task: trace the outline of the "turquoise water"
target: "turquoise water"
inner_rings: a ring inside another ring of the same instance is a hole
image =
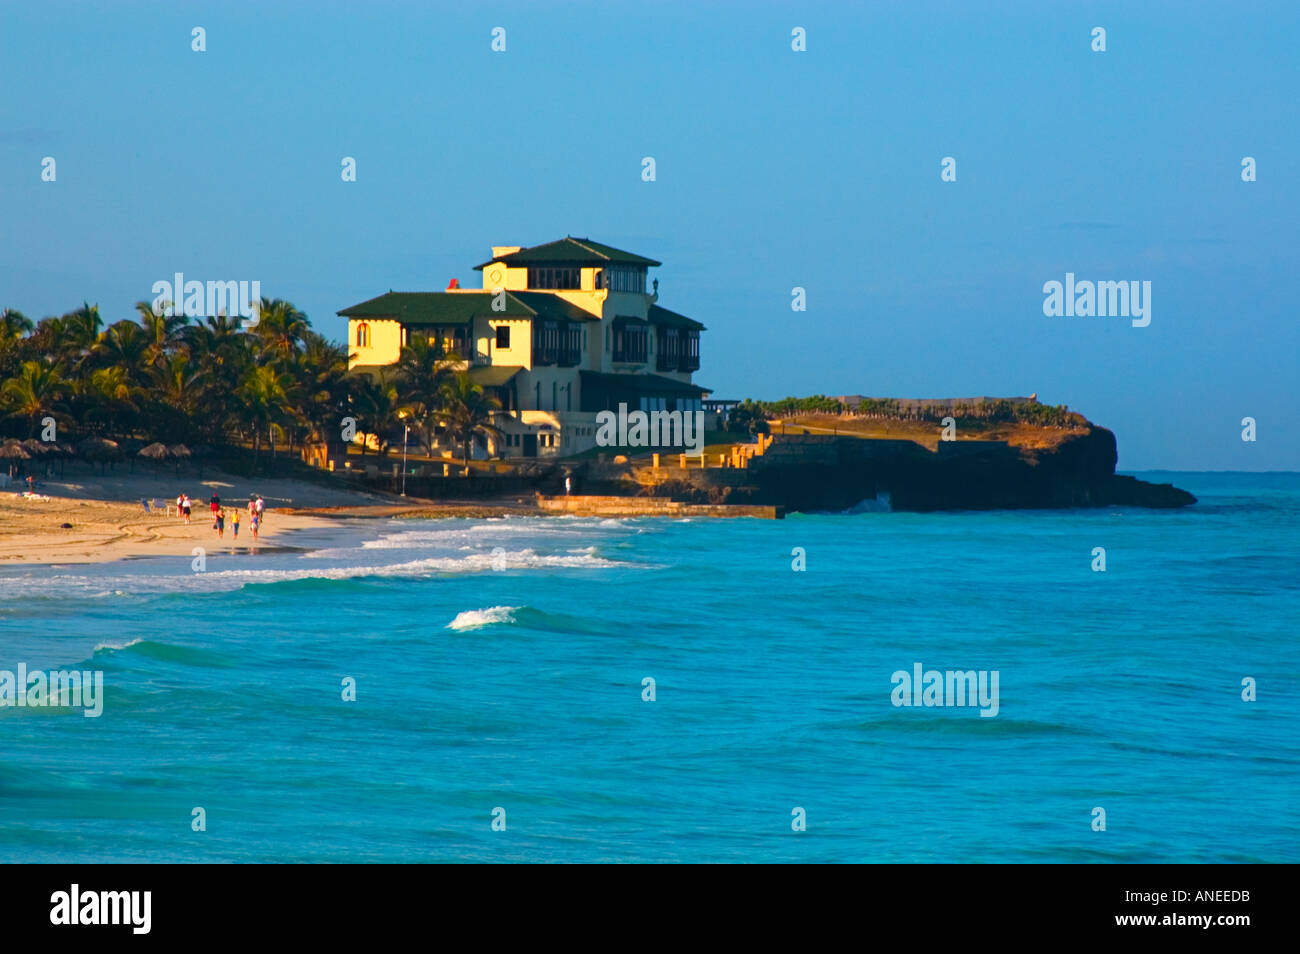
[[[930,514],[795,515],[783,521],[540,519],[354,522],[293,537],[305,550],[209,559],[205,573],[192,572],[189,554],[103,566],[0,570],[0,667],[102,669],[107,689],[98,720],[73,709],[0,708],[0,861],[981,861],[1212,862],[1300,860],[1300,603],[1300,475],[1144,474],[1190,489],[1202,502],[1184,511],[1107,510]],[[892,673],[924,668],[999,671],[999,711],[892,706]],[[1257,679],[1258,702],[1241,701],[1242,678]],[[1093,807],[1106,809],[1106,832],[1091,830]],[[806,550],[806,572],[791,570],[793,547]],[[1097,546],[1107,548],[1105,573],[1090,569]],[[206,810],[206,832],[191,831],[194,807]],[[344,677],[356,679],[356,701],[342,701]],[[793,809],[805,809],[807,831],[792,831]],[[654,702],[642,701],[643,678],[656,680]],[[491,830],[496,807],[505,810],[506,831]]]

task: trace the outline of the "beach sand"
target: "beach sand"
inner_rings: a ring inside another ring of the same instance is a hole
[[[0,492],[0,566],[20,564],[85,563],[155,555],[189,555],[194,546],[203,546],[209,553],[245,549],[253,544],[247,504],[250,494],[261,494],[268,512],[257,543],[263,547],[292,545],[290,531],[332,523],[326,517],[282,512],[285,508],[346,505],[363,507],[388,501],[387,497],[289,479],[247,479],[207,470],[202,480],[193,475],[149,474],[68,475],[62,480],[42,480],[36,492],[49,500],[23,498],[12,483],[8,492]],[[227,508],[227,524],[224,538],[217,537],[208,501],[214,490]],[[192,497],[191,523],[176,516],[175,499],[182,490]],[[171,512],[146,513],[139,500],[161,500],[171,505]],[[229,519],[231,508],[242,507],[240,534],[236,545]]]
[[[15,565],[93,563],[135,557],[163,555],[190,555],[193,547],[202,545],[209,554],[245,550],[253,544],[247,506],[249,494],[261,494],[267,510],[257,543],[260,548],[293,546],[293,530],[336,525],[339,518],[446,517],[478,518],[539,512],[532,501],[512,498],[505,501],[426,501],[289,479],[249,479],[206,469],[202,480],[191,474],[81,474],[41,481],[36,492],[49,500],[24,498],[17,483],[0,492],[0,567]],[[217,537],[208,501],[215,490],[228,512],[224,537]],[[191,521],[188,525],[176,515],[175,499],[183,490],[192,497]],[[140,498],[164,501],[172,510],[145,513]],[[242,509],[238,543],[233,536],[230,513],[235,506]]]

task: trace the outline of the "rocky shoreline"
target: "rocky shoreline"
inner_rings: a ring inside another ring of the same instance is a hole
[[[1116,474],[1117,450],[1113,432],[1094,426],[1066,435],[1049,448],[1013,446],[1004,441],[969,440],[940,443],[933,450],[911,440],[881,440],[829,435],[776,435],[766,452],[750,459],[744,469],[617,466],[593,463],[574,468],[581,493],[667,497],[687,503],[780,506],[791,512],[843,511],[875,499],[886,509],[910,511],[1068,508],[1122,505],[1174,509],[1196,503],[1194,495],[1168,484],[1156,484]]]

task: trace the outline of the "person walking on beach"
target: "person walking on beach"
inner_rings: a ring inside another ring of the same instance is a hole
[[[572,480],[571,476],[566,475],[564,483],[566,496],[571,495],[572,485]]]
[[[220,508],[220,501],[218,495],[214,492],[210,500],[210,508],[215,518]]]
[[[184,517],[183,516],[182,508],[184,497],[183,493],[176,498],[176,506],[178,518]]]
[[[191,501],[187,494],[182,495],[181,509],[186,524],[188,525],[191,520]]]
[[[254,542],[258,539],[259,525],[259,518],[255,511],[251,518],[251,531]]]
[[[256,501],[256,512],[259,525],[264,522],[264,502],[262,497],[258,494]]]
[[[219,509],[216,514],[216,521],[215,525],[220,539],[224,537],[225,514],[224,510]]]
[[[233,538],[237,541],[240,524],[240,509],[237,507],[232,510],[232,526]]]

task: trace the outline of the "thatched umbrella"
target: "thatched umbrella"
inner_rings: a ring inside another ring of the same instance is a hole
[[[31,454],[26,451],[21,442],[15,439],[9,439],[0,444],[0,460],[9,460],[9,476],[14,476],[17,470],[17,461],[32,459]]]
[[[155,442],[142,448],[137,452],[137,456],[152,460],[155,465],[154,470],[157,474],[157,464],[162,461],[167,459],[172,456],[167,447],[160,442]]]
[[[30,454],[33,459],[41,459],[55,456],[56,452],[52,449],[48,443],[34,438],[31,438],[22,442],[23,448]],[[45,475],[50,477],[51,471],[48,463],[46,463],[45,470]]]
[[[176,444],[168,448],[169,453],[174,457],[184,459],[192,456],[192,451],[183,444]]]
[[[41,441],[40,443],[45,449],[49,458],[58,460],[59,466],[60,477],[63,477],[65,464],[67,459],[76,456],[76,452],[71,445],[54,441]]]
[[[121,459],[122,453],[120,446],[114,441],[100,437],[90,437],[81,441],[77,448],[80,455],[90,461],[99,461],[102,465],[107,462]]]

